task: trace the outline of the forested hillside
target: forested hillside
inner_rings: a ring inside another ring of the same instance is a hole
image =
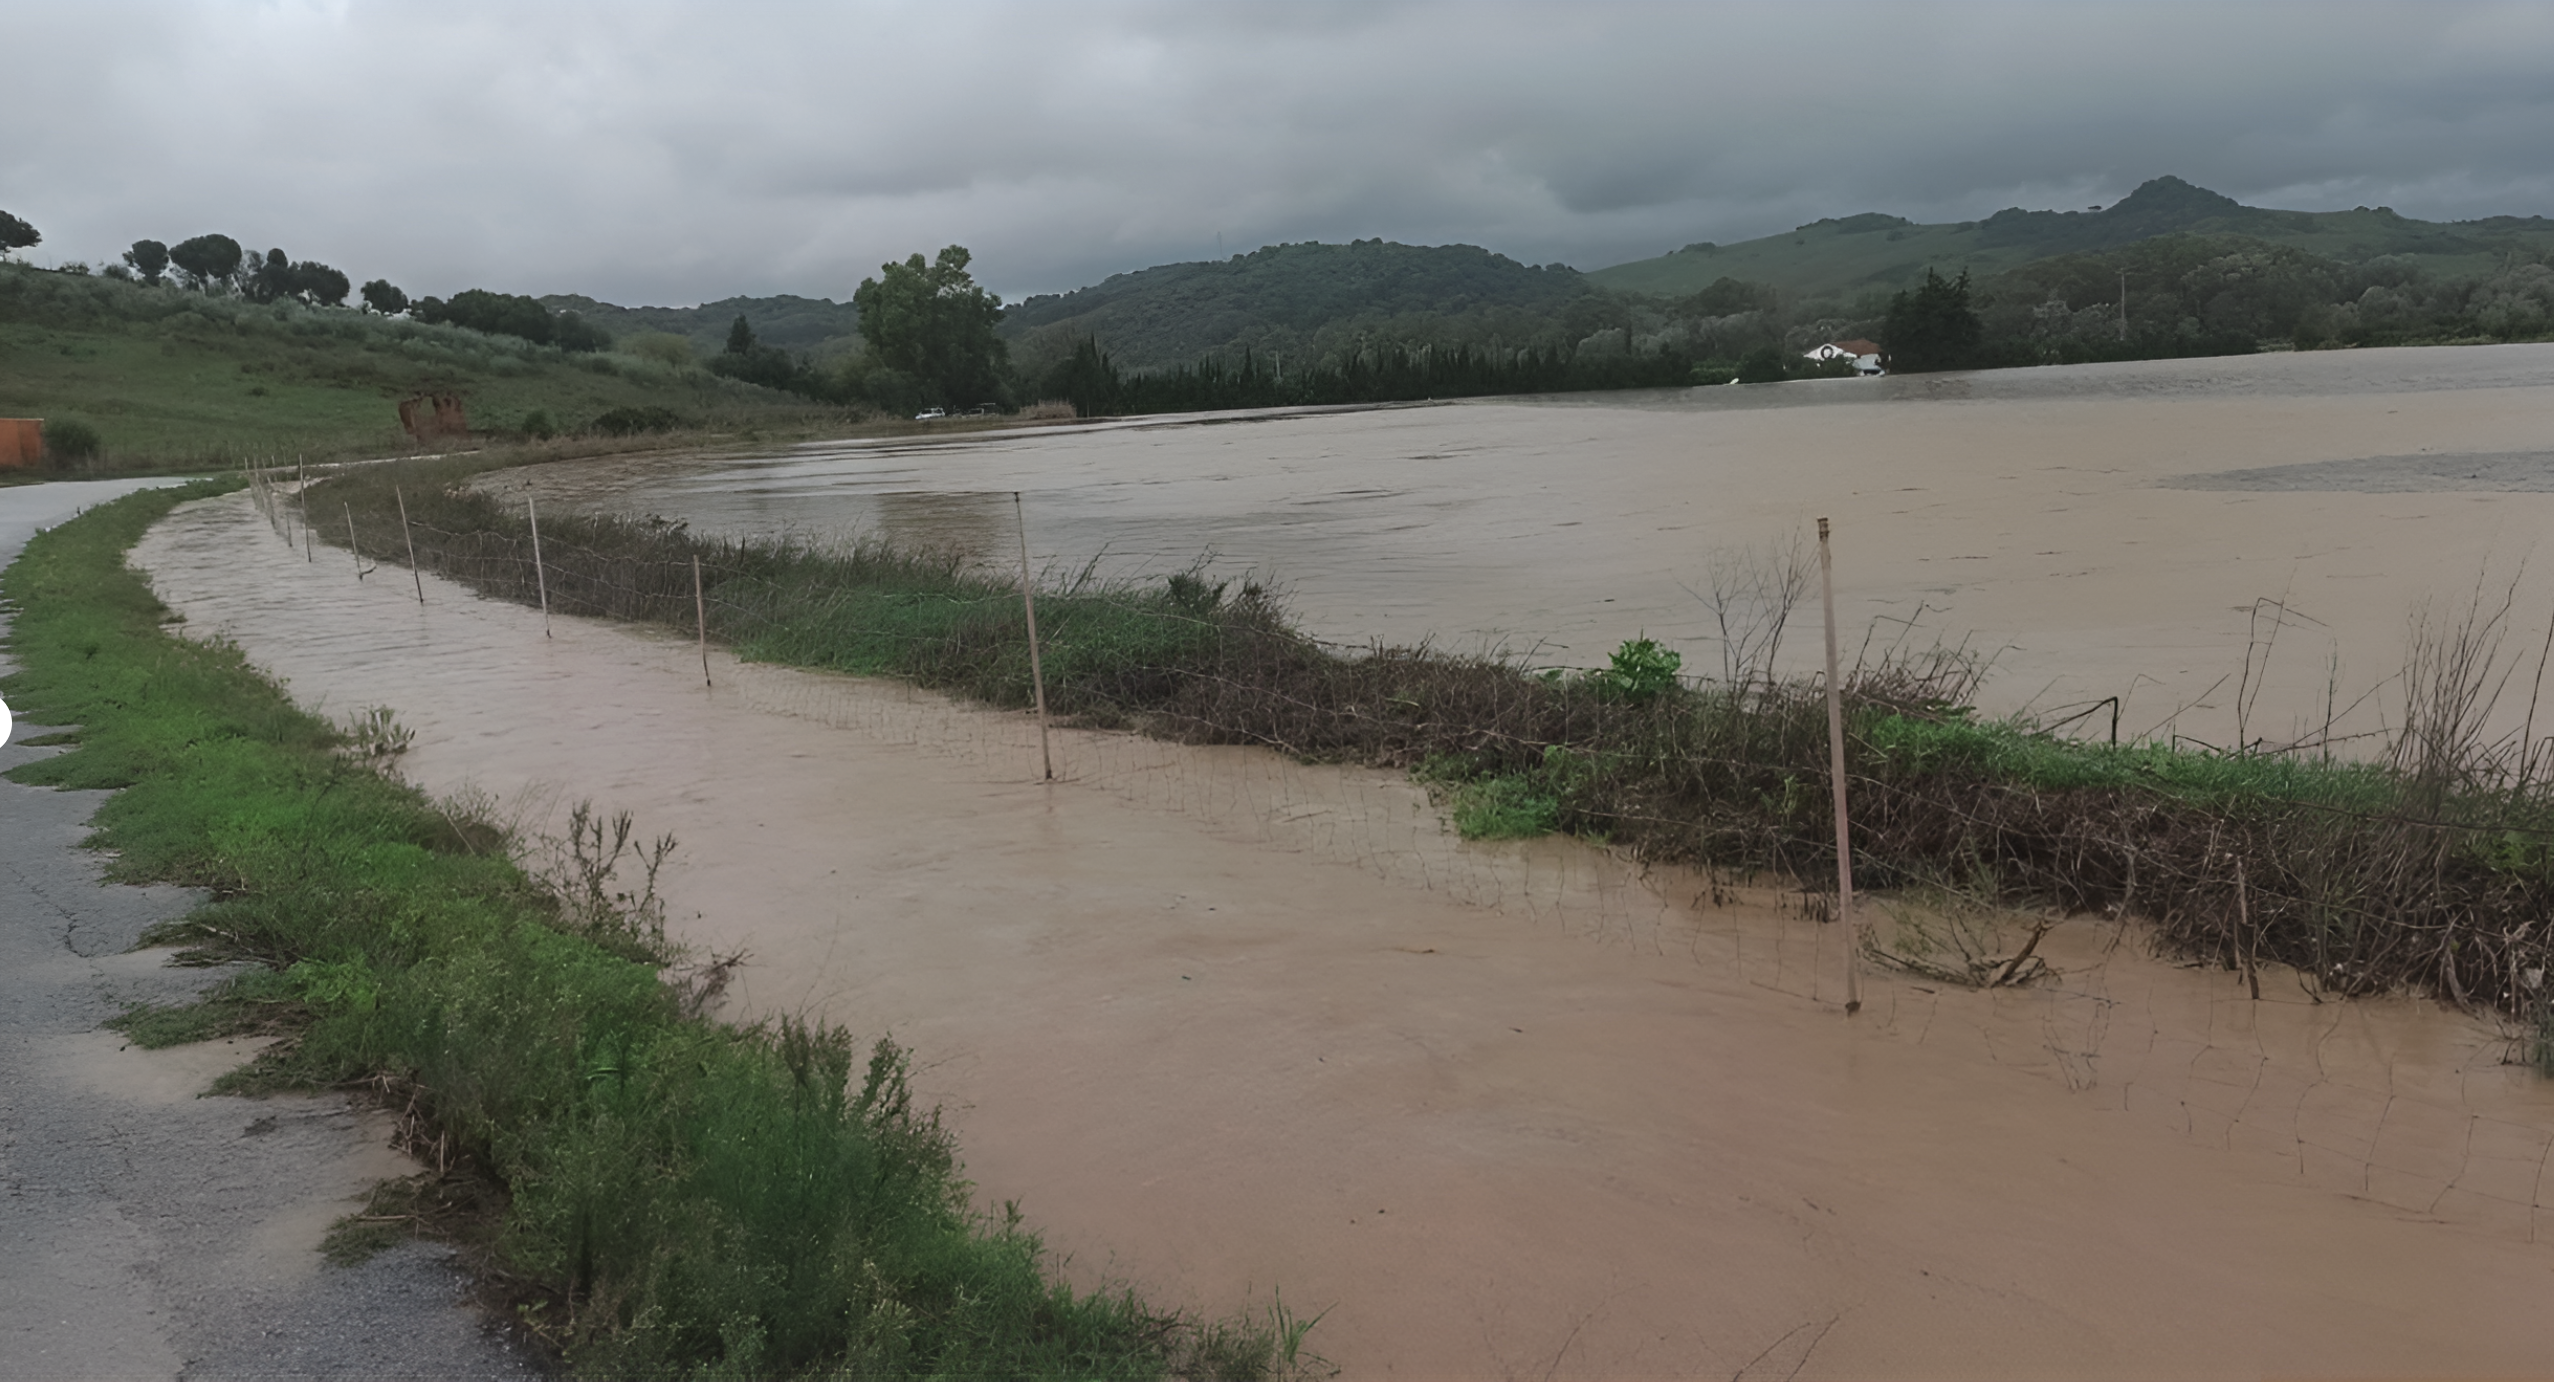
[[[145,241],[107,272],[0,264],[0,411],[55,418],[98,456],[133,461],[308,450],[362,451],[400,444],[398,403],[436,395],[467,412],[470,431],[524,434],[693,426],[825,406],[839,415],[908,418],[929,407],[992,411],[1063,399],[1083,415],[1782,380],[1854,367],[1803,358],[1822,342],[1873,341],[1896,372],[2242,353],[2258,349],[2539,339],[2554,336],[2554,220],[2508,216],[2440,225],[2373,209],[2315,214],[2254,208],[2173,178],[2157,178],[2111,208],[2068,212],[2008,210],[1976,222],[1927,227],[1876,212],[1820,221],[1785,235],[1582,274],[1561,264],[1531,266],[1470,245],[1283,243],[1219,261],[1156,266],[1006,307],[975,283],[962,246],[888,265],[846,302],[791,296],[725,299],[690,308],[622,307],[568,294],[537,299],[474,289],[415,299],[378,280],[350,307],[342,273],[274,251],[259,260],[218,235],[164,247]]]
[[[858,348],[858,315],[851,303],[789,295],[766,297],[733,297],[693,307],[622,307],[579,295],[542,296],[538,301],[555,311],[575,313],[618,338],[650,333],[682,337],[697,355],[705,358],[723,350],[736,316],[747,316],[756,339],[765,346],[822,357],[844,354]]]
[[[1113,276],[1101,284],[1059,295],[1033,296],[1007,310],[1001,327],[1016,360],[1032,374],[1071,352],[1076,342],[1093,338],[1129,368],[1154,369],[1214,355],[1290,356],[1307,361],[1351,348],[1358,340],[1435,341],[1504,339],[1518,345],[1580,336],[1614,323],[1607,296],[1566,266],[1534,267],[1469,245],[1410,246],[1373,239],[1344,244],[1283,243],[1218,261],[1170,264]]]
[[[2554,218],[2504,216],[2450,224],[2413,220],[2382,207],[2322,213],[2258,209],[2170,176],[2150,180],[2110,208],[2069,211],[2007,209],[1979,221],[1924,225],[1879,212],[1823,219],[1784,234],[1726,245],[1701,242],[1659,257],[1613,266],[1587,275],[1599,287],[1669,297],[1693,292],[1725,276],[1762,283],[1799,298],[1839,298],[1910,287],[1932,266],[1948,273],[1965,267],[1981,277],[2062,255],[2116,249],[2167,234],[2239,236],[2349,264],[2389,256],[2432,278],[2481,277],[2515,253],[2534,258],[2554,250]]]
[[[1091,412],[1777,379],[1811,372],[1801,353],[1830,340],[1878,341],[1898,369],[1991,367],[2250,352],[2259,348],[2527,339],[2554,333],[2554,220],[2505,216],[2448,225],[2406,219],[2385,208],[2323,214],[2261,209],[2166,176],[2108,208],[2069,212],[2008,210],[1978,222],[1927,226],[1877,212],[1823,220],[1786,235],[1725,247],[1697,245],[1663,258],[1582,275],[1559,265],[1531,268],[1473,247],[1414,247],[1375,241],[1274,247],[1227,261],[1157,267],[1012,308],[1002,325],[1023,382]],[[1953,339],[1913,340],[1928,315],[1954,324]]]

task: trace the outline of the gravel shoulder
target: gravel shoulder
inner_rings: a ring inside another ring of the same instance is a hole
[[[353,1269],[328,1266],[317,1250],[324,1232],[376,1180],[408,1169],[387,1144],[385,1123],[338,1095],[246,1099],[202,1094],[215,1077],[254,1054],[255,1041],[219,1041],[153,1053],[134,1049],[99,1025],[134,1001],[172,1001],[215,981],[220,972],[169,967],[166,952],[132,950],[143,930],[194,905],[189,889],[103,885],[100,857],[79,847],[103,793],[55,791],[0,780],[0,1244],[0,1378],[513,1377],[533,1375],[528,1361],[486,1328],[446,1250],[408,1243]],[[34,531],[137,486],[135,481],[0,489],[0,566],[13,560]],[[24,745],[47,729],[21,721],[0,754],[0,773],[57,750]]]

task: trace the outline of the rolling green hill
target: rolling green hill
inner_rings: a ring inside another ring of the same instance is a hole
[[[1928,267],[1987,276],[2058,256],[2116,249],[2164,235],[2242,236],[2349,264],[2393,255],[2434,278],[2472,278],[2489,273],[2514,250],[2536,256],[2554,248],[2554,218],[2505,216],[2447,224],[2414,220],[2382,207],[2319,213],[2254,208],[2173,177],[2161,176],[2107,209],[2064,212],[2009,209],[1979,221],[1925,225],[1877,212],[1819,220],[1784,234],[1728,245],[1695,244],[1659,257],[1617,265],[1586,275],[1591,283],[1613,290],[1656,296],[1689,295],[1724,277],[1772,285],[1788,296],[1852,300],[1874,292],[1893,292],[1917,282]]]
[[[684,337],[699,356],[706,357],[723,350],[734,318],[746,316],[760,344],[822,358],[858,350],[857,311],[850,303],[788,295],[758,298],[734,297],[689,308],[617,306],[580,295],[550,295],[537,299],[553,311],[570,310],[619,338],[641,333],[665,333]]]
[[[1023,371],[1033,375],[1085,338],[1094,338],[1122,364],[1139,370],[1189,363],[1209,354],[1314,357],[1332,352],[1362,336],[1403,341],[1503,337],[1520,345],[1570,332],[1569,340],[1608,324],[1603,294],[1566,266],[1532,267],[1470,245],[1410,246],[1373,239],[1345,244],[1296,243],[1271,246],[1225,260],[1169,264],[1115,276],[1071,293],[1030,297],[1007,310],[1000,328]]]
[[[163,468],[226,463],[253,456],[388,454],[410,445],[398,422],[397,401],[419,394],[448,393],[463,397],[474,432],[519,432],[536,412],[558,430],[577,431],[616,409],[661,408],[692,425],[735,425],[808,413],[805,402],[697,370],[612,353],[571,354],[508,336],[385,318],[350,309],[266,303],[0,263],[0,415],[80,422],[95,430],[108,468]]]

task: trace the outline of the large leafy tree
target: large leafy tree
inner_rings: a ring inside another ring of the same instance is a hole
[[[1946,280],[1929,268],[1923,285],[1896,294],[1889,305],[1882,338],[1892,372],[1910,373],[1968,368],[1982,364],[1984,325],[1971,304],[1970,276],[1965,268],[1956,279]]]
[[[456,293],[448,302],[431,296],[416,301],[411,315],[424,322],[449,324],[493,334],[508,334],[543,345],[552,342],[555,324],[550,311],[536,299],[526,296],[472,289]]]
[[[170,262],[184,275],[188,285],[208,293],[230,282],[242,267],[243,251],[237,241],[227,236],[215,234],[193,237],[169,249]]]
[[[293,290],[306,301],[315,305],[331,307],[343,305],[353,287],[347,275],[331,266],[315,261],[301,261],[294,265],[292,271]]]
[[[543,303],[531,297],[472,289],[455,294],[449,302],[428,295],[411,303],[411,315],[422,322],[450,324],[489,333],[513,335],[537,344],[554,345],[569,352],[591,352],[609,347],[611,335],[572,312],[553,314]]]
[[[135,271],[143,282],[155,285],[160,283],[171,262],[170,250],[164,243],[148,239],[136,240],[122,257],[124,263]]]
[[[408,309],[409,301],[405,292],[384,279],[376,279],[362,284],[361,295],[367,308],[383,315],[395,315]]]
[[[883,264],[881,278],[864,279],[853,295],[863,337],[881,364],[912,377],[944,403],[965,404],[996,400],[1008,352],[994,331],[1001,314],[1001,299],[976,285],[968,272],[970,253],[952,244],[928,264],[919,252],[901,264]]]
[[[342,305],[353,286],[343,272],[318,261],[292,261],[281,248],[271,249],[263,260],[250,260],[255,266],[246,277],[244,288],[253,301],[270,302],[292,299],[320,306]]]
[[[253,301],[264,302],[276,301],[294,294],[292,265],[284,250],[272,247],[261,262],[252,255],[250,261],[253,266],[246,275],[243,286],[247,296]]]
[[[42,236],[30,223],[10,213],[0,210],[0,255],[31,247],[41,242]]]

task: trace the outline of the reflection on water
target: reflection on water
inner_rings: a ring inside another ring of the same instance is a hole
[[[1016,500],[1006,494],[907,491],[881,493],[872,497],[871,521],[855,526],[905,551],[954,554],[979,564],[997,563],[1007,550],[1016,554]]]
[[[1200,423],[1176,420],[977,435],[943,445],[822,443],[754,459],[659,458],[547,465],[522,472],[552,500],[632,515],[677,514],[705,532],[834,540],[864,532],[958,549],[995,568],[1015,560],[1007,494],[1023,490],[1032,560],[1054,580],[1093,564],[1102,576],[1156,579],[1210,555],[1223,575],[1249,570],[1287,591],[1308,630],[1352,647],[1372,640],[1506,647],[1546,664],[1595,665],[1621,640],[1647,634],[1683,652],[1689,671],[1721,666],[1720,625],[1705,594],[1732,556],[1806,541],[1814,517],[1832,516],[1846,648],[1945,641],[1994,659],[1989,706],[2055,715],[2120,695],[2123,733],[2278,740],[2320,725],[2337,688],[2342,735],[2392,724],[2407,611],[2511,574],[2554,521],[2554,493],[2470,493],[2397,479],[2376,495],[2286,483],[2210,492],[2186,487],[2192,475],[2273,475],[2385,457],[2539,454],[2554,425],[2554,345],[2331,353],[1441,405]],[[2263,672],[2250,609],[2276,599],[2294,614]],[[2554,609],[2533,587],[2516,606],[2523,627]],[[1817,644],[1812,628],[1789,649],[1800,667]]]
[[[2185,488],[2235,490],[2319,490],[2400,493],[2455,491],[2496,492],[2554,492],[2554,452],[2540,450],[2482,453],[2452,451],[2244,469],[2183,477],[2174,482]]]

